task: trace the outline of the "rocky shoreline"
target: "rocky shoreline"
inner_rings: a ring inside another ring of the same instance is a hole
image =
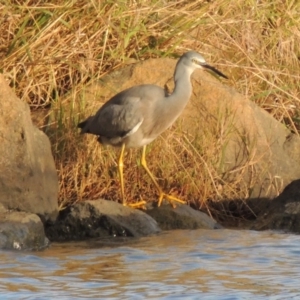
[[[136,238],[157,234],[165,230],[187,229],[185,230],[203,229],[220,230],[224,227],[205,214],[186,205],[180,205],[174,208],[170,204],[159,207],[151,207],[144,211],[133,209],[112,201],[100,199],[80,202],[61,211],[55,220],[48,220],[44,224],[37,214],[8,210],[0,206],[1,221],[0,226],[0,249],[19,250],[41,250],[49,246],[50,242],[61,242],[80,241],[90,239],[108,239],[112,241],[117,237]],[[248,203],[258,215],[255,219],[241,221],[235,229],[244,230],[276,230],[300,234],[300,180],[296,180],[286,187],[280,196],[272,200],[268,200],[262,208],[259,198],[256,202]]]
[[[133,237],[137,238],[160,233],[162,230],[181,229],[220,229],[223,227],[202,212],[193,209],[186,205],[180,205],[174,208],[170,205],[164,205],[159,208],[154,208],[143,211],[127,207],[113,201],[100,199],[81,202],[71,206],[60,212],[55,221],[47,221],[44,225],[38,216],[30,213],[1,210],[2,218],[0,225],[0,249],[31,250],[40,250],[48,246],[50,242],[65,242],[83,240],[94,238],[98,238]]]

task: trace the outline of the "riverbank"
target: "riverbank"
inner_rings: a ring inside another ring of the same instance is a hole
[[[209,64],[215,66],[228,76],[229,80],[220,80],[200,71],[192,76],[193,96],[177,123],[148,147],[147,158],[151,170],[164,191],[184,200],[198,212],[202,212],[226,227],[250,228],[259,230],[270,229],[298,232],[298,181],[300,177],[299,100],[299,76],[294,67],[299,64],[297,19],[299,15],[296,4],[286,5],[280,1],[269,3],[220,1],[217,6],[212,2],[172,3],[154,1],[150,4],[133,2],[127,5],[102,2],[97,4],[78,2],[70,4],[51,3],[41,6],[29,3],[21,6],[7,0],[3,21],[0,54],[3,64],[0,79],[0,167],[2,227],[7,234],[0,237],[3,244],[15,249],[28,249],[27,240],[21,233],[37,228],[36,235],[27,235],[37,249],[47,246],[46,236],[40,239],[44,224],[54,224],[63,213],[71,210],[78,204],[88,200],[105,199],[117,202],[120,198],[120,186],[117,172],[118,150],[102,147],[92,136],[82,137],[77,128],[78,122],[97,111],[107,100],[121,90],[137,84],[151,83],[164,87],[168,93],[173,90],[173,73],[177,58],[185,51],[192,49],[203,54]],[[150,204],[157,199],[157,192],[152,183],[140,166],[138,149],[126,152],[124,173],[126,199],[132,203],[143,198]],[[19,230],[15,240],[8,237],[15,227]],[[20,223],[15,221],[20,211]],[[287,191],[293,191],[286,199]]]
[[[252,1],[234,1],[222,0],[217,3],[204,1],[166,3],[162,1],[116,3],[100,2],[96,4],[87,2],[63,3],[55,0],[48,4],[29,3],[17,6],[13,1],[6,1],[3,16],[0,55],[2,62],[2,71],[9,84],[20,99],[29,104],[35,124],[49,136],[59,182],[58,201],[61,209],[77,201],[102,198],[112,200],[118,199],[119,195],[116,167],[118,153],[113,148],[102,149],[91,139],[81,139],[76,128],[78,122],[88,114],[96,111],[108,98],[107,92],[92,91],[96,82],[101,82],[106,75],[124,68],[130,64],[155,58],[177,58],[189,48],[202,53],[206,60],[226,74],[231,79],[224,84],[232,87],[267,112],[277,120],[297,134],[299,125],[299,77],[295,68],[298,63],[299,52],[298,5],[292,2],[288,5],[279,0],[271,3]],[[224,121],[215,125],[202,111],[198,121],[202,127],[215,129],[202,135],[187,135],[181,126],[187,122],[183,118],[160,139],[153,144],[148,157],[154,173],[161,180],[166,189],[201,209],[213,210],[209,203],[217,201],[249,198],[250,186],[238,187],[228,174],[220,175],[220,167],[223,163],[222,153],[230,127],[225,130],[226,111],[220,111]],[[134,151],[126,157],[125,188],[129,200],[136,201],[142,194],[153,200],[157,194],[150,181],[139,168]],[[134,84],[151,83],[163,86],[166,82],[160,80],[161,75],[151,78],[154,69],[143,68],[142,72],[146,77]],[[274,185],[278,195],[284,187],[280,182]],[[114,94],[120,91],[118,86],[106,86]],[[173,69],[167,76],[171,78]],[[125,75],[121,83],[126,83]],[[195,124],[191,124],[190,128],[195,128]],[[165,67],[163,74],[169,70]],[[184,141],[183,136],[189,140]]]

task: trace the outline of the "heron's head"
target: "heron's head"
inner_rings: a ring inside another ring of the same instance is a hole
[[[185,65],[193,70],[198,68],[206,70],[209,70],[220,76],[225,78],[228,79],[228,77],[212,66],[208,64],[207,63],[203,57],[203,56],[198,53],[194,51],[189,51],[184,54],[181,59],[183,59],[184,65]]]

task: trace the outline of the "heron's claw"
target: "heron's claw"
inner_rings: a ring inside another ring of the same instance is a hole
[[[168,201],[169,201],[170,205],[174,208],[176,208],[176,204],[172,203],[174,202],[178,202],[182,204],[186,204],[186,201],[179,199],[171,195],[167,194],[163,192],[161,192],[159,197],[158,206],[159,207],[160,207],[164,198]]]
[[[123,203],[124,206],[126,206],[136,209],[141,209],[146,210],[147,208],[146,209],[146,204],[147,202],[143,200],[140,200],[140,201],[133,203]]]

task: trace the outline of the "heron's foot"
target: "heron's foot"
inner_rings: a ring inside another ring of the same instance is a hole
[[[163,199],[166,199],[170,203],[173,208],[176,208],[176,204],[174,204],[174,202],[178,202],[182,204],[186,204],[186,201],[179,199],[171,195],[167,194],[163,192],[161,192],[159,197],[158,206],[158,207],[161,206]]]
[[[123,203],[124,206],[126,206],[137,209],[141,209],[146,210],[146,204],[147,202],[143,200],[140,200],[140,201],[133,203]]]

